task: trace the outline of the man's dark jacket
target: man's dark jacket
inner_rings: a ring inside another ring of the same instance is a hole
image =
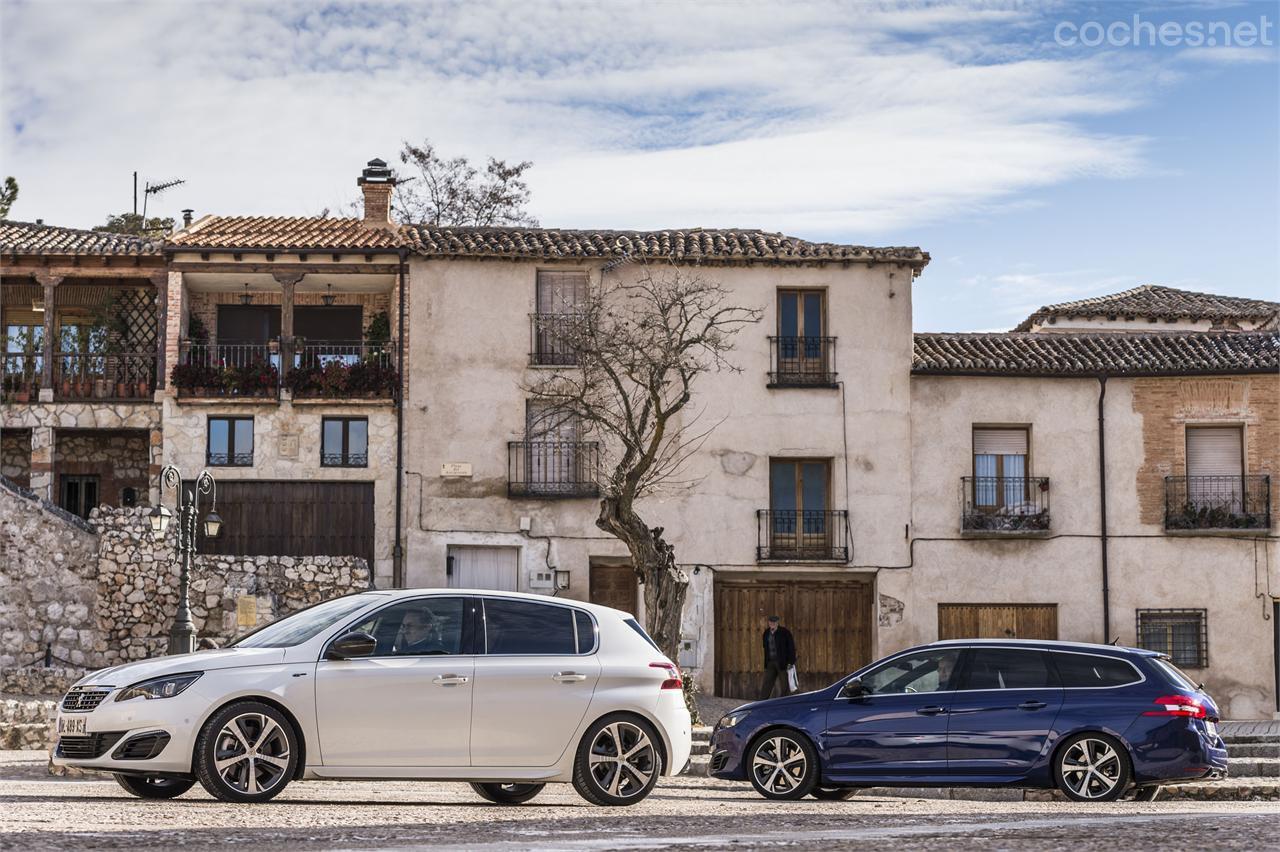
[[[787,628],[779,626],[774,637],[776,642],[778,661],[783,667],[796,664],[796,653],[794,641],[792,635]],[[762,645],[765,657],[765,665],[769,664],[768,652],[769,631],[766,627],[762,637]]]

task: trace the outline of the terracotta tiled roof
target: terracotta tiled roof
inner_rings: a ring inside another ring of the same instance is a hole
[[[902,262],[922,267],[928,263],[930,255],[915,247],[880,248],[812,242],[794,237],[753,229],[692,229],[648,231],[574,230],[519,228],[457,228],[409,225],[402,227],[408,245],[418,254],[431,257],[523,258],[554,259],[617,258],[695,260],[718,262],[866,262],[875,261]]]
[[[384,249],[400,247],[402,240],[395,229],[370,227],[355,218],[285,217],[247,217],[207,216],[172,236],[170,243],[173,247],[204,248],[298,250]]]
[[[1144,285],[1120,293],[1045,306],[1041,308],[1016,327],[1013,331],[1026,331],[1052,318],[1105,316],[1141,318],[1145,319],[1234,321],[1264,322],[1275,318],[1280,309],[1280,303],[1255,299],[1194,292],[1156,285]]]
[[[918,374],[1064,376],[1092,375],[1217,374],[1264,372],[1280,372],[1280,332],[1105,333],[1057,333],[915,334],[913,372]]]
[[[34,223],[0,220],[0,252],[7,254],[67,255],[159,255],[162,249],[162,241],[130,235],[92,231]]]

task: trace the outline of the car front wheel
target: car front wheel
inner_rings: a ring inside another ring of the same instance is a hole
[[[1107,734],[1085,733],[1068,738],[1058,750],[1054,763],[1054,780],[1059,789],[1069,798],[1075,801],[1112,801],[1120,797],[1128,787],[1132,774],[1127,752],[1123,745]]]
[[[137,797],[147,799],[171,799],[181,795],[191,789],[195,782],[191,779],[140,776],[121,774],[114,774],[114,778],[124,790]]]
[[[752,784],[759,793],[766,798],[778,800],[790,800],[801,799],[815,790],[820,775],[816,751],[805,736],[786,730],[769,730],[754,742],[748,753],[749,776]]]
[[[639,803],[651,792],[662,772],[662,753],[658,736],[651,724],[636,716],[620,712],[603,717],[588,728],[580,743],[575,760],[573,776],[574,787],[583,798],[596,805],[624,806]]]
[[[509,805],[521,804],[535,798],[544,788],[546,784],[538,783],[471,783],[472,789],[483,798],[496,804]]]
[[[287,717],[273,706],[251,700],[236,702],[215,713],[205,724],[197,738],[195,761],[196,776],[209,794],[223,801],[240,802],[265,802],[279,794],[294,776],[299,752],[296,733]]]

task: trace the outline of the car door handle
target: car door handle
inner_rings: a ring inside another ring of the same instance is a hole
[[[1044,702],[1035,700],[1029,700],[1018,705],[1018,709],[1022,710],[1033,711],[1039,710],[1044,708],[1048,705]]]
[[[450,674],[437,676],[433,680],[433,684],[444,686],[451,686],[469,683],[469,677]]]
[[[558,682],[565,683],[580,682],[585,681],[587,675],[570,671],[563,671],[552,676],[552,679]]]
[[[937,706],[927,706],[916,709],[916,713],[920,715],[926,715],[931,716],[948,712],[945,707]]]

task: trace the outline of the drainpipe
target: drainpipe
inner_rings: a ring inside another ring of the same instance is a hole
[[[1110,615],[1107,515],[1106,463],[1105,446],[1105,401],[1107,376],[1102,374],[1098,376],[1099,385],[1098,406],[1099,495],[1102,593],[1103,603],[1103,643],[1110,642]]]
[[[402,519],[403,473],[403,436],[405,376],[404,369],[404,353],[406,261],[406,251],[402,249],[399,253],[398,281],[397,358],[397,371],[399,383],[396,394],[396,462],[395,485],[395,541],[393,549],[393,571],[392,584],[394,588],[403,588],[405,583]]]

